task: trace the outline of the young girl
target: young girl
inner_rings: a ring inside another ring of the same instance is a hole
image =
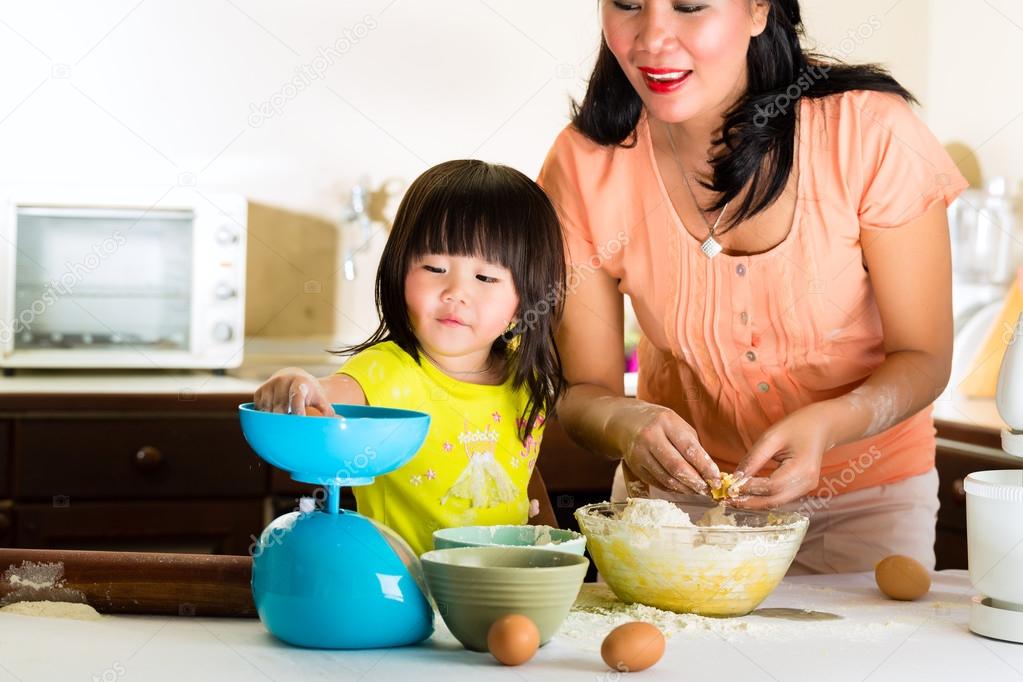
[[[430,430],[421,449],[408,464],[366,486],[354,488],[359,511],[395,529],[419,554],[432,548],[432,531],[441,527],[525,523],[529,518],[530,492],[544,489],[535,468],[546,415],[550,415],[563,386],[560,360],[554,344],[554,328],[560,316],[566,269],[559,222],[553,206],[539,186],[517,170],[476,160],[449,161],[429,169],[413,183],[401,203],[376,274],[376,303],[382,322],[363,344],[335,352],[355,355],[334,375],[318,379],[298,368],[281,369],[257,390],[254,401],[259,410],[305,414],[308,405],[332,416],[331,403],[362,404],[419,410],[431,414]],[[550,507],[545,494],[535,496]]]

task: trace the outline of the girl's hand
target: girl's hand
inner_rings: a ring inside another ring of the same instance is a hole
[[[255,391],[254,402],[256,409],[269,412],[305,415],[307,406],[312,406],[320,410],[324,416],[334,416],[335,412],[323,388],[317,379],[303,369],[291,367],[277,371]]]
[[[796,411],[770,427],[753,446],[736,468],[736,482],[731,489],[734,506],[750,509],[767,509],[776,507],[796,499],[816,489],[819,484],[822,456],[835,444],[831,439],[831,426],[840,415],[837,406],[829,403],[815,403]],[[771,459],[780,464],[768,477],[753,477]]]
[[[715,486],[720,485],[720,470],[700,444],[695,430],[676,413],[669,408],[636,400],[634,405],[621,409],[609,426],[610,430],[628,434],[623,455],[625,472],[644,482],[670,492],[710,494],[709,482]]]

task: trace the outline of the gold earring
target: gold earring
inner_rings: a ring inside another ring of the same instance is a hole
[[[519,334],[512,334],[512,333],[516,327],[516,322],[511,322],[503,335],[506,341],[506,346],[508,351],[514,353],[519,347],[521,339]],[[510,333],[512,337],[508,338]]]

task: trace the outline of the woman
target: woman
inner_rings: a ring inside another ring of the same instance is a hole
[[[551,149],[538,180],[559,207],[573,269],[558,343],[570,387],[558,412],[569,434],[587,448],[624,461],[612,495],[673,496],[721,486],[721,469],[735,472],[734,504],[752,509],[796,507],[811,514],[811,525],[792,572],[866,571],[891,552],[909,555],[932,568],[937,483],[934,430],[929,406],[949,380],[952,335],[950,258],[945,209],[966,184],[949,157],[908,107],[911,95],[880,67],[840,65],[802,51],[800,11],[797,0],[601,1],[603,42],[585,98]],[[622,396],[623,293],[630,297],[642,330],[638,399]]]

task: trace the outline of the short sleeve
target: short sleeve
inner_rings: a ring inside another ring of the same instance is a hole
[[[362,351],[353,356],[339,369],[337,373],[349,376],[359,383],[366,397],[368,406],[388,406],[387,386],[392,382],[384,380],[389,380],[395,372],[402,372],[402,366],[390,352],[381,344]]]
[[[947,207],[968,184],[949,155],[934,135],[901,97],[893,94],[873,92],[851,93],[840,115],[856,118],[858,125],[843,128],[857,133],[860,139],[847,141],[860,149],[858,176],[861,181],[858,215],[861,228],[887,228],[901,226],[921,216],[931,205],[940,200]]]
[[[538,177],[537,182],[548,195],[558,212],[561,223],[569,265],[579,265],[587,262],[597,255],[586,211],[586,204],[581,187],[577,156],[575,147],[577,134],[568,127],[562,131],[549,151]]]

